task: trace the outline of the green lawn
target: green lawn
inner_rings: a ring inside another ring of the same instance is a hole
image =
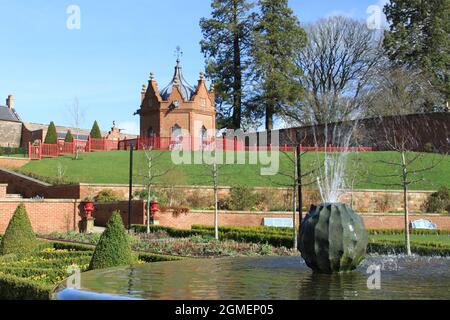
[[[53,182],[58,175],[58,167],[65,171],[64,178],[65,182],[128,184],[129,168],[129,152],[123,151],[112,151],[81,154],[81,160],[74,160],[69,156],[30,162],[21,169],[22,173],[31,174],[38,177],[46,177],[48,182]],[[348,179],[354,181],[354,187],[360,189],[399,189],[399,187],[382,185],[386,183],[398,182],[398,178],[378,178],[374,176],[399,173],[399,169],[379,162],[381,160],[397,163],[400,158],[399,153],[385,152],[366,153],[350,154],[348,158],[349,174]],[[289,155],[282,153],[273,153],[279,160],[279,174],[272,176],[261,176],[261,168],[268,165],[262,165],[260,161],[255,165],[247,164],[243,165],[237,164],[220,166],[220,185],[229,186],[243,184],[253,187],[269,187],[286,186],[292,184],[291,179],[285,176],[292,174],[292,162]],[[171,151],[154,151],[154,173],[158,174],[170,170],[167,174],[156,179],[156,183],[161,184],[194,185],[211,185],[211,167],[206,165],[174,165],[171,159]],[[417,190],[434,190],[442,186],[450,186],[450,156],[445,157],[428,154],[418,161],[412,169],[426,167],[438,159],[439,165],[424,175],[426,179],[415,184],[410,188]],[[135,152],[134,161],[135,183],[142,183],[142,177],[147,170],[144,152]],[[302,166],[305,173],[322,161],[323,154],[309,153],[304,156]],[[247,161],[251,153],[245,153]],[[313,181],[316,177],[311,177]]]

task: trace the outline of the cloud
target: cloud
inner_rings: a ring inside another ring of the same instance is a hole
[[[124,122],[119,122],[118,127],[120,129],[122,133],[127,134],[139,135],[140,131],[140,127],[138,123],[137,122],[129,121],[122,121]]]

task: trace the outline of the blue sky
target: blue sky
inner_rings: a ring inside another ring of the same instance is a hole
[[[17,110],[25,122],[48,123],[53,120],[58,125],[72,125],[67,110],[77,96],[84,113],[83,127],[91,127],[94,120],[98,120],[103,130],[110,129],[113,120],[130,133],[138,132],[138,118],[132,115],[139,107],[140,87],[147,82],[150,71],[154,72],[161,89],[170,81],[175,63],[174,49],[179,45],[184,53],[182,60],[185,76],[191,84],[196,84],[199,73],[204,67],[204,59],[200,51],[201,32],[199,26],[199,19],[210,15],[210,0],[111,0],[0,0],[0,11],[2,15],[0,23],[0,104],[4,105],[8,93],[15,96]],[[366,12],[369,6],[384,4],[385,0],[290,0],[290,4],[302,23],[307,23],[331,15],[342,14],[365,20],[369,16]],[[66,25],[69,15],[66,9],[71,5],[77,5],[81,11],[80,30],[69,30]]]

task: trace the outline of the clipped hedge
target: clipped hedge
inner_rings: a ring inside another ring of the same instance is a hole
[[[406,252],[405,248],[405,244],[403,241],[371,240],[368,245],[367,251],[368,253],[385,254],[403,254]],[[411,242],[411,249],[412,253],[417,254],[423,256],[439,256],[450,257],[450,245],[441,244],[432,242],[424,243],[419,243]]]
[[[16,254],[17,255],[27,255],[31,254],[37,250],[38,244],[27,213],[24,204],[20,204],[15,211],[1,240],[0,245],[0,255]]]
[[[120,213],[116,211],[112,215],[107,224],[106,229],[102,235],[96,247],[89,266],[89,270],[102,269],[130,265],[134,263],[134,257],[129,240]]]
[[[228,226],[223,226],[225,227],[220,226],[218,231],[223,233],[230,232],[255,232],[267,234],[289,234],[289,235],[293,233],[293,228],[281,227],[280,228],[276,227],[254,226],[242,226],[238,227]],[[194,230],[203,230],[214,231],[214,226],[198,225],[193,225],[192,228]]]
[[[409,231],[411,235],[450,235],[450,231],[448,230],[439,230],[417,229],[413,229]],[[376,230],[368,230],[369,235],[403,235],[404,233],[404,229],[380,229]]]
[[[140,252],[142,253],[138,253],[138,258],[139,260],[147,263],[159,262],[174,261],[178,261],[183,259],[179,257],[178,257],[162,255]]]
[[[32,281],[15,276],[4,274],[0,274],[0,299],[5,300],[50,300],[53,290],[54,286],[52,285],[40,283],[36,281]]]

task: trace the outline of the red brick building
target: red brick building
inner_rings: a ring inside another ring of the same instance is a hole
[[[195,138],[203,138],[215,136],[216,122],[215,99],[214,88],[208,89],[202,72],[200,78],[196,87],[190,86],[183,76],[181,64],[178,58],[172,81],[164,89],[159,90],[157,82],[152,72],[147,86],[143,86],[141,94],[141,105],[136,114],[140,115],[140,131],[141,137],[150,137],[176,138],[180,136],[183,129]]]

